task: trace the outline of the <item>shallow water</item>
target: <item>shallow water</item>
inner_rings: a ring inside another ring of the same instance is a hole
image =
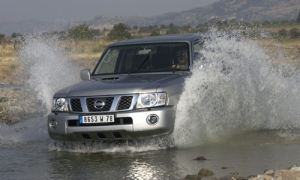
[[[10,137],[15,137],[14,141],[2,141],[0,145],[0,159],[1,157],[0,171],[1,179],[178,179],[183,178],[188,174],[197,174],[201,168],[206,168],[212,170],[217,178],[236,172],[241,176],[245,176],[263,174],[264,169],[284,169],[300,161],[300,151],[299,138],[285,138],[278,136],[278,132],[263,131],[257,132],[249,132],[240,136],[240,138],[232,138],[232,142],[217,143],[213,143],[191,148],[156,148],[153,150],[150,146],[142,144],[128,145],[110,145],[103,143],[88,144],[84,145],[80,143],[68,143],[66,144],[52,141],[41,131],[39,136],[45,138],[34,139],[18,140],[18,131]],[[199,156],[203,156],[208,159],[204,161],[193,160]],[[29,134],[26,130],[20,134]]]
[[[273,64],[273,59],[266,54],[267,50],[248,40],[235,36],[229,36],[213,31],[201,50],[202,58],[197,61],[192,69],[193,75],[186,80],[185,87],[179,102],[176,117],[174,133],[170,136],[171,143],[165,139],[154,139],[141,142],[131,142],[119,144],[95,143],[72,143],[51,141],[48,136],[46,125],[46,115],[50,110],[53,93],[63,87],[79,81],[79,69],[73,66],[56,39],[27,38],[25,47],[20,51],[20,60],[24,62],[26,71],[31,76],[25,86],[32,89],[35,95],[31,98],[40,101],[43,105],[35,107],[45,115],[34,119],[28,119],[23,122],[10,126],[0,123],[0,176],[4,179],[179,179],[184,177],[188,174],[197,174],[202,167],[212,170],[217,178],[237,171],[242,176],[257,174],[262,174],[265,169],[279,169],[288,167],[298,163],[300,159],[300,124],[299,120],[300,114],[299,108],[300,100],[300,74],[297,68],[291,65]],[[207,157],[207,161],[200,161],[192,160],[199,156]],[[224,72],[224,65],[230,72]],[[280,58],[280,49],[278,53]]]
[[[0,88],[13,88],[20,87],[24,87],[24,85],[22,84],[0,84]]]

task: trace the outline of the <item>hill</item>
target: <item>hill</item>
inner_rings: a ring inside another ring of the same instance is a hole
[[[126,24],[131,27],[137,25],[135,26],[140,26],[159,25],[163,24],[167,25],[171,23],[181,26],[188,25],[197,25],[209,21],[214,18],[226,20],[249,21],[260,21],[287,20],[296,19],[297,16],[300,10],[300,4],[299,0],[230,0],[221,0],[210,5],[204,7],[200,7],[180,12],[168,13],[152,17],[133,16],[123,17],[125,16],[113,17],[107,17],[102,15],[98,16],[93,19],[89,21],[74,22],[70,24],[71,27],[80,23],[84,23],[95,29],[101,29],[105,28],[110,29],[114,24],[118,23],[122,23]]]
[[[109,17],[102,15],[97,16],[93,19],[88,21],[73,22],[68,25],[64,24],[64,22],[44,22],[33,20],[18,21],[3,17],[0,16],[0,33],[4,33],[6,36],[10,36],[13,32],[28,33],[33,33],[37,31],[43,31],[64,30],[79,24],[88,24],[91,28],[103,30],[103,28],[110,29],[112,28],[114,24],[123,23],[131,27],[136,26],[143,27],[141,26],[159,25],[163,24],[168,25],[172,23],[179,26],[189,25],[193,26],[215,19],[243,21],[256,21],[291,20],[296,18],[300,10],[300,0],[220,0],[212,4],[204,7],[198,7],[188,10],[180,12],[175,12],[167,13],[151,17],[135,16],[123,16]]]

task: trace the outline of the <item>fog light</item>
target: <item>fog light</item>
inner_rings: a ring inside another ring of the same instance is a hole
[[[157,115],[153,114],[149,115],[146,119],[147,123],[150,125],[154,125],[159,121],[159,117]]]
[[[56,129],[57,127],[57,121],[55,119],[51,119],[49,123],[50,130],[51,129]]]

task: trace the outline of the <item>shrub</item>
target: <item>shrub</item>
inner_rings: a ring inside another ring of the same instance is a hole
[[[69,30],[68,33],[68,37],[75,40],[91,40],[94,36],[93,32],[87,25],[83,24],[76,26]]]
[[[300,33],[298,29],[296,28],[292,28],[289,32],[289,36],[291,39],[295,39],[299,37],[300,37]]]
[[[116,24],[112,27],[114,28],[109,32],[108,36],[110,40],[122,40],[131,38],[131,35],[129,31],[128,32],[128,28],[125,24],[121,23],[118,23],[120,24]]]
[[[281,28],[278,32],[278,36],[281,37],[286,37],[287,35],[288,34],[286,29],[284,27],[282,30]]]

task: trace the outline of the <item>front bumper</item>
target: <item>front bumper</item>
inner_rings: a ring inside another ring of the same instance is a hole
[[[84,115],[86,114],[63,113],[50,113],[48,116],[48,133],[51,138],[56,140],[71,141],[97,141],[114,140],[137,139],[149,137],[153,137],[165,135],[172,133],[174,128],[175,111],[173,106],[171,107],[152,108],[151,110],[137,110],[133,111],[121,112],[114,113],[117,124],[107,124],[95,125],[83,126],[78,124],[79,115]],[[148,124],[146,120],[148,116],[153,114],[158,116],[159,120],[156,124],[152,125]],[[57,128],[51,128],[50,125],[54,120]]]

